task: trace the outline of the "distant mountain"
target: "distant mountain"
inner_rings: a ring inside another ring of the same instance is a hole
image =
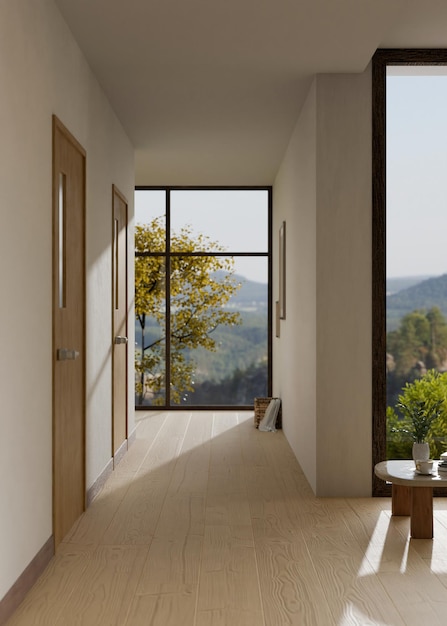
[[[263,283],[251,281],[240,275],[234,275],[235,280],[243,284],[241,288],[234,294],[230,301],[233,307],[243,309],[262,309],[267,307],[267,303],[268,287],[267,283]]]
[[[432,275],[425,275],[421,276],[415,276],[395,277],[386,279],[386,289],[387,295],[391,295],[397,293],[402,290],[413,286],[433,277]]]
[[[240,312],[244,320],[243,326],[244,330],[243,333],[249,334],[253,332],[251,326],[259,327],[263,333],[267,333],[267,310],[268,284],[252,281],[240,275],[235,274],[234,277],[237,282],[242,284],[241,288],[236,291],[225,308],[233,312]],[[146,321],[146,338],[151,341],[157,339],[161,333],[157,323],[149,317]],[[135,338],[137,347],[141,345],[141,328],[137,318],[135,321]],[[215,333],[228,331],[233,337],[237,337],[239,330],[239,326],[228,328],[224,326]],[[255,344],[260,341],[258,337],[254,337],[250,334],[250,342]],[[242,347],[242,340],[240,336],[236,339]],[[224,272],[216,272],[217,278]]]
[[[418,309],[423,309],[427,310],[435,306],[439,307],[443,313],[447,316],[447,273],[441,276],[429,278],[402,290],[387,296],[387,331],[393,330],[397,328],[399,324],[399,320],[406,314]]]

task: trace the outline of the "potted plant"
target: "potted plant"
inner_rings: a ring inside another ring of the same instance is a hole
[[[406,400],[403,396],[399,396],[400,401],[396,406],[404,418],[402,426],[391,429],[395,432],[400,432],[408,435],[413,441],[413,449],[412,451],[413,459],[424,460],[429,459],[430,453],[429,444],[426,439],[433,423],[441,416],[444,399],[431,400],[412,398]]]

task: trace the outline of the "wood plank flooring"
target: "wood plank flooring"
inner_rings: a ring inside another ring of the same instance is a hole
[[[282,432],[262,434],[253,427],[253,412],[182,412],[138,413],[137,439],[90,507],[65,538],[53,560],[10,620],[8,626],[68,625],[95,626],[320,626],[381,625],[398,626],[443,625],[447,623],[447,499],[435,500],[434,540],[409,540],[409,518],[391,516],[391,499],[321,499],[315,498]]]

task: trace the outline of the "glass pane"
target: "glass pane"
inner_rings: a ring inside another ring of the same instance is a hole
[[[203,257],[176,257],[172,258],[171,281],[171,400],[172,405],[242,405],[253,404],[254,396],[267,396],[268,359],[267,348],[268,319],[267,288],[267,259],[261,257],[241,258],[207,256]],[[251,279],[243,277],[244,266],[250,268]]]
[[[137,406],[165,405],[166,399],[166,345],[165,268],[164,257],[136,257],[135,262],[135,311],[136,315],[135,328],[135,402]]]
[[[447,141],[447,76],[439,75],[439,68],[408,67],[402,70],[408,75],[398,75],[401,68],[395,68],[387,78],[387,369],[387,458],[411,458],[413,438],[402,430],[412,426],[402,407],[396,406],[401,400],[413,407],[418,400],[433,402],[442,388],[444,396],[447,391],[447,373],[438,380],[439,372],[447,371],[447,265],[445,257],[447,218],[444,201],[447,196],[447,154],[445,148]],[[444,416],[428,434],[432,458],[437,458],[445,449],[447,429],[447,416],[444,408]]]
[[[66,191],[66,175],[60,172],[59,177],[58,202],[58,256],[59,260],[58,269],[58,277],[59,283],[58,287],[59,297],[59,308],[65,308],[66,304],[66,213],[65,201]]]
[[[137,252],[165,252],[166,248],[166,192],[163,190],[135,190],[135,212],[136,244]]]
[[[120,259],[119,250],[119,223],[117,219],[114,219],[113,234],[114,255],[113,270],[114,275],[113,280],[114,284],[113,291],[115,298],[114,306],[115,310],[119,310],[119,301],[120,287],[119,283],[120,271],[119,263]]]
[[[212,252],[220,251],[237,252],[268,252],[268,192],[264,190],[179,190],[171,192],[171,250],[175,252],[185,252],[192,246],[195,251]]]

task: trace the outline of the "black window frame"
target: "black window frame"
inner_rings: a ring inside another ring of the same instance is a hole
[[[266,191],[268,204],[268,247],[267,252],[226,251],[221,253],[212,252],[211,256],[258,257],[267,258],[268,275],[267,298],[267,396],[272,396],[272,321],[273,317],[272,306],[272,186],[164,186],[136,185],[135,190],[165,191],[166,195],[166,234],[170,233],[170,195],[172,191]],[[207,411],[232,410],[253,410],[253,404],[247,405],[169,405],[170,397],[167,393],[165,405],[135,405],[135,411],[166,410],[172,411],[181,410]],[[165,363],[170,363],[170,336],[168,331],[169,325],[169,299],[170,291],[168,278],[166,286],[166,306],[167,316],[166,349]],[[167,268],[171,257],[184,256],[185,253],[171,251],[167,235],[165,251],[155,254],[166,257]],[[189,256],[210,256],[209,252],[205,251],[191,252]],[[170,368],[167,368],[166,381],[166,388],[169,389]]]
[[[374,465],[386,459],[386,295],[386,79],[388,66],[435,65],[447,65],[447,49],[406,49],[378,49],[372,58],[372,324],[372,466],[373,470],[372,481],[372,494],[379,497],[391,495],[391,486],[374,476]]]

